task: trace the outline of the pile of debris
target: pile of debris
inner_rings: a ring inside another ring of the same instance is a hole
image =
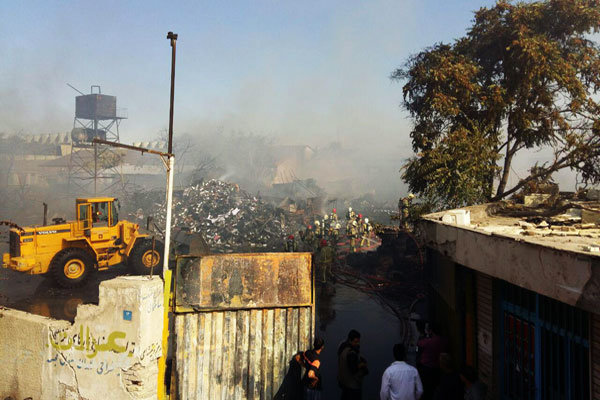
[[[172,227],[183,227],[193,232],[201,233],[210,247],[212,252],[253,252],[282,251],[283,241],[288,234],[301,228],[288,218],[283,210],[272,205],[264,203],[256,197],[240,189],[238,185],[215,180],[211,180],[200,184],[189,187],[174,196],[173,204]],[[165,208],[165,203],[155,203],[151,213],[155,216],[155,222],[158,227],[164,226]]]
[[[521,234],[527,236],[576,236],[592,238],[600,238],[600,203],[596,201],[579,201],[569,198],[549,205],[543,202],[531,203],[531,201],[520,204],[509,201],[499,202],[488,207],[488,213],[492,215],[519,218],[515,223],[521,230]]]

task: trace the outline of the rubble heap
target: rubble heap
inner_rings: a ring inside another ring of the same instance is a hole
[[[246,252],[281,251],[284,238],[291,232],[298,230],[299,226],[287,226],[292,222],[286,221],[284,210],[263,202],[245,191],[240,189],[238,185],[215,180],[211,180],[201,184],[188,187],[182,192],[174,196],[173,203],[172,226],[189,228],[191,232],[201,232],[213,252]],[[155,203],[152,212],[158,226],[164,226],[164,219],[166,206],[162,203]]]

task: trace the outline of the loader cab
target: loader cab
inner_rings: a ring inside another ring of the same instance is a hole
[[[115,227],[119,221],[118,214],[118,200],[114,198],[87,198],[83,199],[77,199],[76,204],[76,210],[77,222],[79,230],[83,231],[85,236],[90,236],[95,228],[108,228]]]

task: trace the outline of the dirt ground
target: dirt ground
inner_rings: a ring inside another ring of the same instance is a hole
[[[64,319],[72,322],[76,314],[77,305],[84,303],[98,304],[99,282],[129,273],[125,266],[118,266],[112,269],[95,273],[85,286],[74,289],[66,289],[58,287],[51,279],[38,275],[29,275],[0,267],[0,306],[7,307],[57,319]],[[4,240],[0,245],[0,253],[8,252],[8,245]]]

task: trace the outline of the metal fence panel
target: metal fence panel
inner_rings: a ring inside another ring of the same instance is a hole
[[[183,259],[178,261],[176,288],[175,341],[175,389],[178,399],[272,399],[280,388],[286,374],[289,362],[295,353],[309,348],[314,334],[314,305],[313,278],[310,255],[300,253],[241,255],[232,254]]]
[[[312,308],[304,306],[279,309],[197,312],[176,315],[176,359],[178,398],[183,400],[192,399],[272,399],[279,389],[287,370],[289,361],[296,352],[307,349],[312,339],[313,329],[311,325]]]

